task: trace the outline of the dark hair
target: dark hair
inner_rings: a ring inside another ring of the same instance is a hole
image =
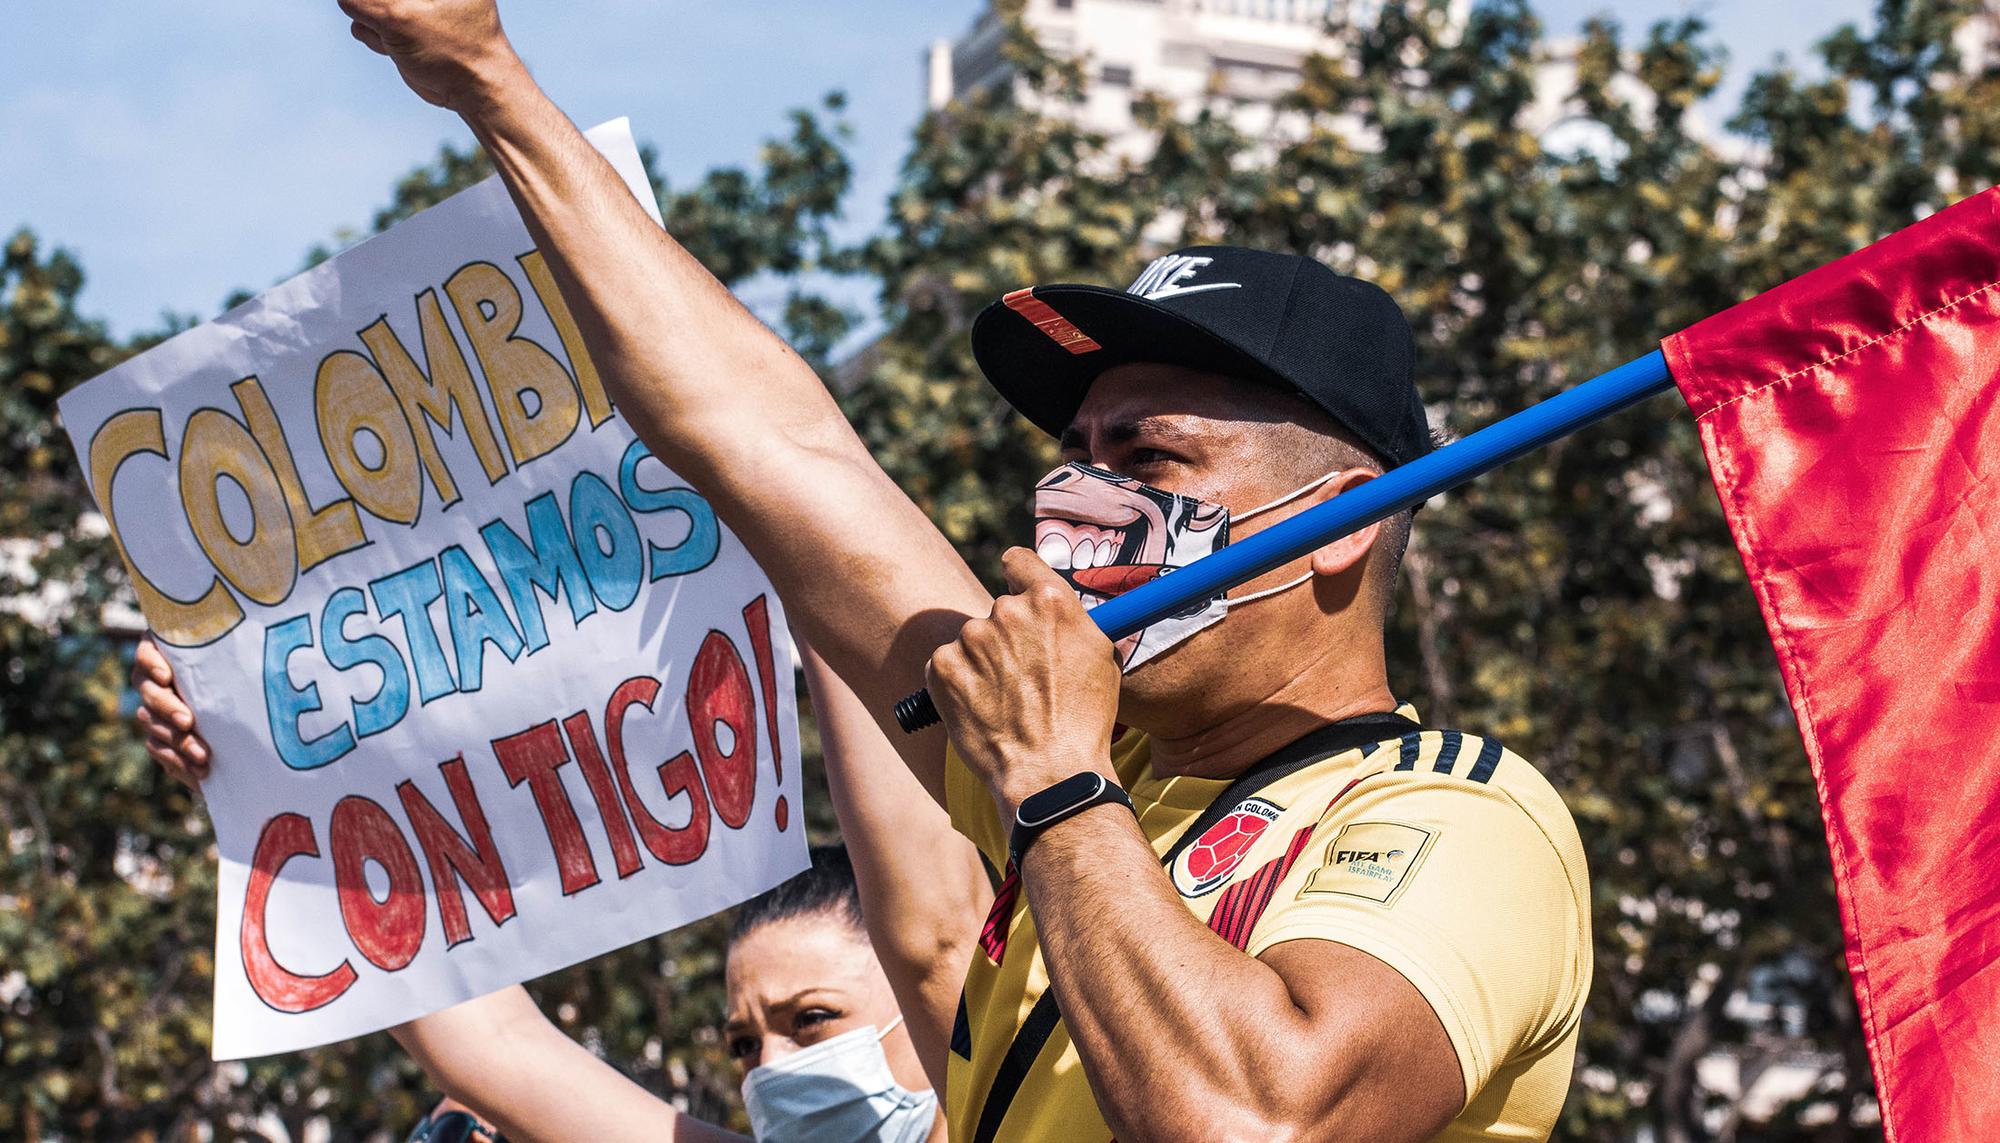
[[[855,874],[847,851],[840,845],[812,846],[809,851],[810,866],[807,870],[744,903],[734,917],[729,940],[733,943],[763,925],[796,917],[829,914],[848,923],[858,932],[863,931],[863,921]]]

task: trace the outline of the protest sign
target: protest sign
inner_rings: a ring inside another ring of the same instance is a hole
[[[219,1060],[303,1048],[382,1028],[656,934],[728,906],[805,868],[791,643],[769,582],[703,499],[652,457],[613,409],[552,278],[502,184],[491,179],[91,381],[63,399],[62,415],[148,616],[215,753],[205,791],[220,851],[214,1051]],[[589,133],[641,202],[659,217],[628,129],[622,120]]]

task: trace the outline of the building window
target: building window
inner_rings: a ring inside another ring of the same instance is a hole
[[[1106,65],[1101,69],[1100,78],[1104,84],[1111,86],[1130,87],[1133,81],[1133,72],[1131,67],[1118,65]]]
[[[1070,10],[1074,8],[1074,0],[1053,0],[1053,7],[1058,10]]]

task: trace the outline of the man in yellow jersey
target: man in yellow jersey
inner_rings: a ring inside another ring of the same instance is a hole
[[[1411,379],[1411,332],[1387,294],[1306,259],[1214,246],[1160,258],[1125,292],[1080,286],[1025,289],[995,304],[975,325],[975,349],[988,378],[1032,421],[1061,438],[1065,464],[1036,488],[1037,546],[1007,553],[1009,594],[995,601],[940,534],[875,464],[813,372],[649,220],[617,177],[534,83],[502,32],[491,0],[340,0],[361,42],[391,58],[414,91],[464,117],[508,183],[623,414],[658,456],[705,495],[773,578],[803,636],[882,719],[898,697],[928,681],[949,732],[893,736],[904,761],[995,868],[996,900],[869,919],[897,936],[883,957],[918,1045],[939,1045],[953,1137],[971,1140],[1541,1138],[1550,1132],[1567,1086],[1591,961],[1584,862],[1570,815],[1534,768],[1489,739],[1423,725],[1387,689],[1382,635],[1409,517],[1368,527],[1114,647],[1088,621],[1081,602],[1115,594],[1361,484],[1430,447]],[[913,950],[959,948],[970,930],[981,934],[970,968]],[[848,825],[892,847],[897,826],[878,820]],[[921,881],[914,862],[885,876]]]

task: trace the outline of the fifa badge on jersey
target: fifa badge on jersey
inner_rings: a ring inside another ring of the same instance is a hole
[[[1336,894],[1358,897],[1389,905],[1436,840],[1436,832],[1401,822],[1359,822],[1344,826],[1327,848],[1325,861],[1313,871],[1299,893],[1300,900],[1315,894]]]
[[[1205,895],[1226,883],[1239,866],[1267,827],[1280,816],[1284,808],[1260,798],[1250,797],[1241,802],[1230,812],[1203,832],[1175,861],[1172,876],[1176,888],[1184,897],[1195,898]]]

